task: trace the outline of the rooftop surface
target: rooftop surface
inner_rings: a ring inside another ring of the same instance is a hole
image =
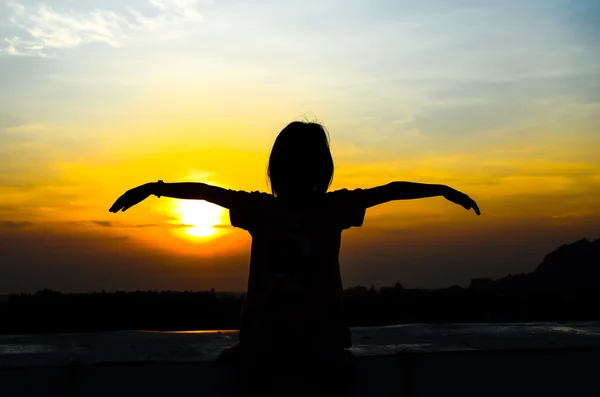
[[[0,367],[47,366],[60,366],[77,364],[134,363],[201,362],[214,361],[222,350],[237,343],[237,331],[216,331],[184,331],[166,332],[144,331],[124,331],[75,334],[21,335],[0,335]],[[421,324],[358,328],[352,329],[354,345],[350,350],[358,357],[369,356],[394,355],[400,353],[421,353],[533,349],[575,349],[600,348],[600,322],[588,323],[530,323],[508,324],[445,324],[441,325]]]
[[[351,376],[338,385],[333,393],[317,394],[312,385],[286,366],[281,367],[284,375],[259,384],[260,395],[273,396],[311,395],[369,397],[394,396],[527,397],[600,396],[600,323],[534,323],[530,324],[451,324],[443,325],[417,324],[352,329],[354,344],[351,350],[355,357]],[[176,332],[121,331],[83,334],[0,336],[0,397],[86,396],[91,397],[237,396],[248,395],[248,390],[232,370],[213,363],[219,353],[237,342],[237,331],[198,331]]]

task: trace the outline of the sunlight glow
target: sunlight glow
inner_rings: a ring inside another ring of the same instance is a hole
[[[175,202],[174,212],[180,224],[185,225],[185,234],[190,237],[201,238],[211,238],[215,237],[219,234],[219,230],[218,226],[224,224],[225,214],[225,209],[202,200],[179,200]]]

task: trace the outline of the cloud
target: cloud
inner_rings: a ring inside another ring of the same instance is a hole
[[[100,220],[93,220],[89,222],[101,227],[114,228],[140,228],[155,227],[158,225],[152,224],[124,224],[120,222],[116,222]]]
[[[9,1],[6,5],[10,13],[10,25],[17,28],[21,34],[4,37],[0,46],[0,55],[19,56],[38,56],[45,57],[52,56],[52,49],[71,48],[90,43],[102,43],[115,47],[122,46],[133,39],[135,34],[139,32],[160,31],[166,35],[171,35],[185,23],[198,21],[202,16],[199,9],[200,0],[147,0],[150,10],[149,14],[132,7],[127,7],[121,12],[98,9],[87,11],[68,10],[58,11],[46,4],[25,5],[20,1]]]
[[[114,227],[114,225],[112,222],[106,221],[102,221],[96,220],[94,221],[90,221],[94,224],[103,227]]]
[[[176,223],[174,224],[166,224],[167,227],[176,228],[188,228],[195,227],[194,225],[188,224],[184,224]]]
[[[33,225],[31,222],[27,221],[0,221],[0,228],[20,228],[29,227]]]
[[[67,226],[71,227],[76,226],[88,226],[92,225],[102,228],[125,229],[148,228],[160,227],[161,228],[170,228],[174,229],[195,227],[194,225],[177,223],[153,224],[131,224],[119,222],[100,220],[84,220],[82,221],[78,221],[38,222],[34,223],[29,221],[0,221],[0,229],[19,229],[45,225],[66,227]],[[229,225],[215,225],[214,228],[227,228],[232,227]]]
[[[107,228],[145,228],[158,227],[175,228],[173,229],[181,228],[185,228],[194,227],[194,225],[177,223],[168,223],[159,225],[157,224],[128,224],[119,222],[100,220],[92,220],[88,221],[75,222],[82,224],[92,224],[100,227]],[[228,225],[216,225],[215,228],[221,228],[228,227]]]

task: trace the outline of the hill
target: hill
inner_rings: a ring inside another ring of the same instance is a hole
[[[589,290],[600,289],[600,239],[593,241],[583,238],[575,242],[563,245],[546,255],[532,273],[524,274],[510,275],[493,282],[493,288],[503,290],[521,290],[525,289],[532,290]]]

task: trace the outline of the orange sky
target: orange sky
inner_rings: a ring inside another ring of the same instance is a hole
[[[344,285],[389,285],[398,281],[409,287],[464,285],[473,277],[495,277],[532,270],[555,246],[584,237],[600,238],[600,109],[597,32],[584,7],[573,9],[568,19],[562,11],[567,4],[529,5],[508,1],[502,6],[439,8],[366,1],[351,10],[334,0],[327,10],[344,9],[345,17],[330,21],[317,1],[309,1],[301,12],[290,6],[136,0],[128,3],[137,14],[119,4],[97,3],[104,14],[93,14],[93,8],[66,8],[60,3],[10,2],[0,34],[6,39],[0,49],[0,158],[0,294],[45,288],[75,291],[130,289],[193,289],[244,290],[247,278],[250,238],[244,231],[231,229],[227,211],[210,204],[153,197],[123,214],[110,214],[107,208],[127,189],[149,181],[200,181],[240,190],[266,190],[265,167],[273,140],[284,125],[298,118],[319,119],[329,129],[336,168],[332,189],[370,187],[396,180],[447,184],[472,196],[483,210],[481,218],[439,198],[388,204],[368,210],[364,226],[344,233],[341,257]],[[317,18],[313,27],[299,24],[297,11]],[[503,21],[512,23],[510,32],[499,28]]]

